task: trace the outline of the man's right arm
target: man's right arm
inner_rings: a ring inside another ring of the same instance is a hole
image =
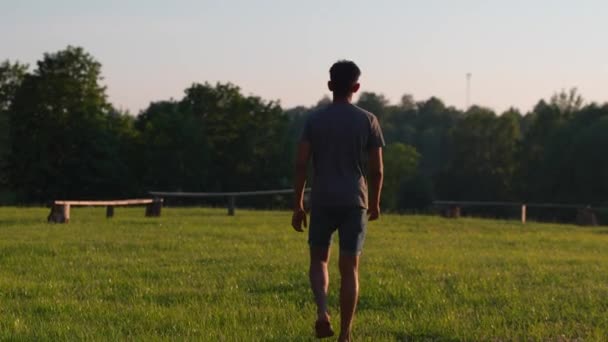
[[[368,210],[369,220],[372,221],[378,219],[380,214],[380,200],[383,181],[383,170],[382,147],[374,147],[369,149],[369,178],[370,194],[368,206]]]
[[[294,205],[292,219],[292,227],[297,231],[302,232],[303,230],[302,224],[305,228],[307,224],[306,219],[306,214],[304,207],[303,199],[307,174],[307,165],[310,157],[311,151],[310,143],[303,141],[298,146],[295,163],[294,184]]]

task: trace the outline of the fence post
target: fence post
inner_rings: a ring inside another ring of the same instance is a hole
[[[235,214],[235,196],[229,196],[228,201],[228,215],[230,216],[234,216]]]
[[[527,219],[527,209],[526,204],[522,204],[521,209],[521,220],[522,224],[525,224]]]
[[[106,217],[109,218],[113,217],[114,215],[114,207],[112,206],[107,206],[106,211]]]
[[[450,205],[445,209],[444,213],[444,217],[451,218],[459,218],[461,215],[461,210],[460,206],[456,205]]]

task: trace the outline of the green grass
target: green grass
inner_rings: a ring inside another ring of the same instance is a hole
[[[294,233],[289,226],[289,212],[260,212],[239,210],[236,217],[225,216],[225,210],[165,208],[161,219],[143,218],[143,208],[117,208],[115,217],[107,221],[104,208],[74,209],[70,225],[46,224],[47,209],[0,208],[0,340],[83,340],[107,340],[310,341],[315,311],[307,279],[308,254],[305,234]],[[468,219],[450,220],[433,217],[388,215],[370,225],[361,266],[361,294],[354,334],[357,341],[414,341],[423,340],[472,341],[608,339],[608,229],[544,224],[523,225],[513,222]],[[336,326],[339,319],[337,291],[338,274],[335,257],[331,265],[330,303]]]

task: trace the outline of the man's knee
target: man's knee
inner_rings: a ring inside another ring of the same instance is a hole
[[[310,251],[310,257],[311,263],[328,263],[329,259],[329,248],[311,248]]]
[[[353,255],[340,255],[339,266],[341,274],[345,275],[352,274],[356,275],[358,272],[358,268],[359,256]]]

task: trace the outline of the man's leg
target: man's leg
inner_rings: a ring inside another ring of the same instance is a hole
[[[359,290],[358,275],[358,270],[359,256],[341,253],[339,259],[339,265],[341,276],[340,298],[341,320],[341,329],[339,341],[350,341],[351,329],[357,303]]]
[[[329,321],[329,316],[327,304],[327,298],[329,282],[328,264],[330,253],[328,248],[311,247],[310,252],[310,266],[309,273],[310,283],[317,307],[317,321]]]
[[[367,222],[366,210],[363,208],[355,207],[345,209],[343,218],[339,228],[340,240],[340,246],[339,267],[341,275],[340,301],[341,315],[341,331],[339,341],[351,341],[351,335],[352,325],[358,299],[359,291],[359,285],[358,272],[359,260],[365,239]]]

